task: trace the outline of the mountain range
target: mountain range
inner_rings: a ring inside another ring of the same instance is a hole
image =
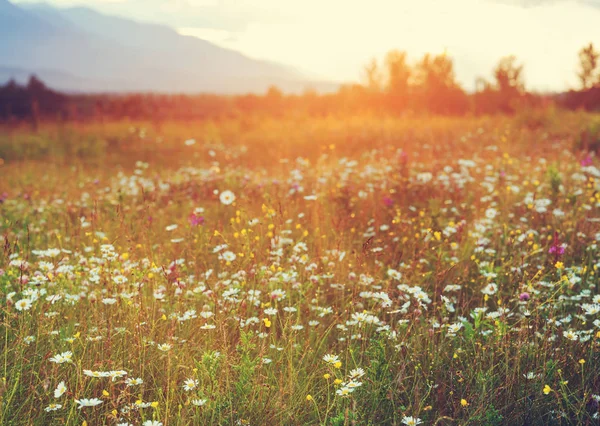
[[[11,78],[21,81],[31,74],[35,74],[52,88],[69,92],[105,92],[216,93],[225,94],[255,92],[263,92],[273,84],[288,92],[299,92],[309,87],[319,90],[332,90],[333,84],[315,81],[290,67],[272,62],[251,59],[238,52],[220,47],[196,37],[184,36],[165,26],[139,22],[119,17],[105,15],[85,7],[57,8],[44,4],[15,5],[7,0],[0,0],[0,85]]]

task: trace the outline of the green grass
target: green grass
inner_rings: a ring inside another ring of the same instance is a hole
[[[592,115],[555,112],[527,126],[527,117],[411,120],[369,116],[246,120],[205,123],[121,123],[42,126],[36,135],[25,128],[6,130],[0,136],[0,197],[1,271],[0,280],[1,344],[0,425],[142,424],[153,419],[166,425],[229,424],[401,425],[416,417],[426,424],[448,425],[557,424],[597,424],[600,385],[600,328],[598,282],[600,226],[600,164],[593,154],[572,150],[581,130],[597,119]],[[117,377],[90,377],[84,371],[125,371]],[[100,398],[101,405],[77,409],[81,398]],[[236,195],[234,204],[222,204],[218,195],[228,189]],[[70,361],[55,364],[50,358],[71,351]],[[53,392],[62,380],[68,390],[56,399]],[[190,224],[192,213],[204,223]],[[45,411],[52,404],[62,404],[56,411]],[[330,364],[322,358],[337,355]],[[128,385],[136,377],[144,383]]]

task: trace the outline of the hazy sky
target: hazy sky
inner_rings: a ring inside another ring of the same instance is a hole
[[[577,51],[590,40],[600,46],[600,0],[331,0],[48,0],[51,4],[63,6],[85,5],[106,13],[120,15],[143,21],[163,23],[177,29],[184,34],[195,35],[242,52],[252,57],[276,61],[295,66],[320,78],[338,81],[360,81],[363,64],[373,57],[382,58],[386,51],[395,48],[406,50],[413,61],[426,52],[439,53],[445,51],[454,58],[458,79],[469,89],[477,76],[490,77],[493,66],[502,55],[514,54],[524,63],[527,87],[540,90],[563,89],[576,86]]]

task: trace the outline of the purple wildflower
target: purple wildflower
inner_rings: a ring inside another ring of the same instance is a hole
[[[197,215],[194,213],[193,213],[189,215],[188,220],[191,226],[196,226],[205,224],[204,223],[204,217],[202,216]]]
[[[560,255],[564,254],[565,250],[564,246],[562,245],[555,245],[553,244],[549,249],[548,253],[553,254]]]
[[[559,245],[558,232],[554,232],[554,238],[552,246],[549,249],[549,254],[554,254],[554,261],[557,262],[559,258],[565,251],[564,245],[560,244]]]
[[[589,155],[588,154],[585,158],[580,161],[581,166],[586,167],[592,165],[592,157]]]

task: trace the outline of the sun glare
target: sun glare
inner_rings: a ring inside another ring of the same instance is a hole
[[[524,8],[515,2],[460,0],[450,2],[433,0],[409,1],[380,0],[373,2],[351,2],[336,0],[325,2],[310,1],[298,3],[290,7],[288,3],[265,1],[259,4],[272,13],[264,21],[250,22],[244,30],[230,33],[205,29],[184,28],[180,33],[204,37],[221,45],[241,51],[252,57],[281,61],[314,72],[322,77],[338,81],[359,81],[361,68],[371,57],[380,57],[392,48],[404,49],[414,60],[428,52],[440,53],[446,50],[454,57],[459,80],[471,89],[477,76],[487,76],[500,55],[516,54],[527,66],[528,78],[536,88],[543,90],[559,90],[576,84],[573,69],[574,53],[581,45],[598,36],[597,24],[600,20],[600,10],[581,2],[548,2],[535,7]]]

